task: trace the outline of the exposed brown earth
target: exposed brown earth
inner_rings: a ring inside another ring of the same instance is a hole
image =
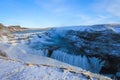
[[[11,32],[22,31],[28,28],[24,28],[18,25],[6,26],[0,23],[0,36],[2,34],[6,34],[7,32],[7,34]]]

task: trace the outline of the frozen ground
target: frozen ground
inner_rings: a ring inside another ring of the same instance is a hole
[[[81,69],[82,68],[74,67],[72,66],[55,60],[45,57],[42,56],[38,56],[33,54],[29,54],[28,51],[32,53],[33,51],[29,51],[30,50],[26,45],[20,44],[14,44],[0,43],[0,48],[1,52],[3,52],[7,54],[7,57],[4,57],[0,56],[0,80],[86,80],[90,79],[95,80],[101,79],[101,80],[105,79],[108,80],[110,79],[96,74],[91,73]]]
[[[9,59],[3,58],[0,57],[0,80],[86,80],[90,79],[86,76],[85,75],[72,72],[69,72],[71,71],[65,69],[48,66],[44,65],[40,65],[25,63]],[[97,80],[99,79],[93,78],[91,79]]]

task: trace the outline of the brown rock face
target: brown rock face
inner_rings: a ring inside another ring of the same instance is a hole
[[[10,32],[22,31],[26,29],[27,28],[22,28],[22,27],[18,25],[12,26],[6,26],[0,23],[0,36],[3,35],[7,35],[12,33]]]
[[[0,23],[0,28],[1,30],[4,26],[4,25]]]
[[[0,23],[0,36],[10,34],[10,32],[7,27]]]
[[[8,57],[8,55],[4,52],[0,50],[0,56],[4,57]]]
[[[21,26],[17,25],[15,26],[8,26],[8,28],[11,32],[22,31],[23,29]]]

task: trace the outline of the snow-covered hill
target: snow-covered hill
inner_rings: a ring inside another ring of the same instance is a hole
[[[13,60],[5,57],[1,57],[0,55],[0,80],[91,80],[89,79],[94,80],[110,80],[110,79],[105,77],[99,76],[99,79],[96,75],[96,77],[94,76],[93,78],[93,75],[86,72],[79,72],[79,73],[72,71],[67,68],[59,68],[48,65],[34,64],[30,63],[26,63],[19,61]]]

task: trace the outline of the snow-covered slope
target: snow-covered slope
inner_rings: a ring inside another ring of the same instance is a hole
[[[59,68],[47,65],[43,65],[28,63],[26,63],[14,60],[4,57],[1,57],[0,55],[0,80],[90,80],[88,79],[97,80],[110,80],[109,78],[105,78],[104,76],[104,78],[99,76],[99,78],[93,77],[89,74],[84,72],[83,74],[83,72],[79,73],[72,71],[69,70],[64,68]]]
[[[50,79],[55,80],[59,79],[62,80],[86,80],[90,79],[95,80],[110,80],[109,78],[88,72],[77,67],[74,67],[70,65],[57,61],[46,57],[34,55],[35,51],[30,50],[30,49],[27,45],[21,44],[12,44],[0,43],[0,75],[0,80],[52,80]],[[29,53],[30,52],[32,53]]]
[[[104,76],[103,76],[89,72],[77,67],[74,67],[70,65],[54,60],[43,56],[37,55],[35,54],[39,53],[40,54],[39,50],[36,51],[36,50],[30,48],[26,45],[22,43],[15,43],[10,44],[6,43],[0,43],[0,80],[87,80],[91,79],[92,80],[111,80],[111,79]]]

